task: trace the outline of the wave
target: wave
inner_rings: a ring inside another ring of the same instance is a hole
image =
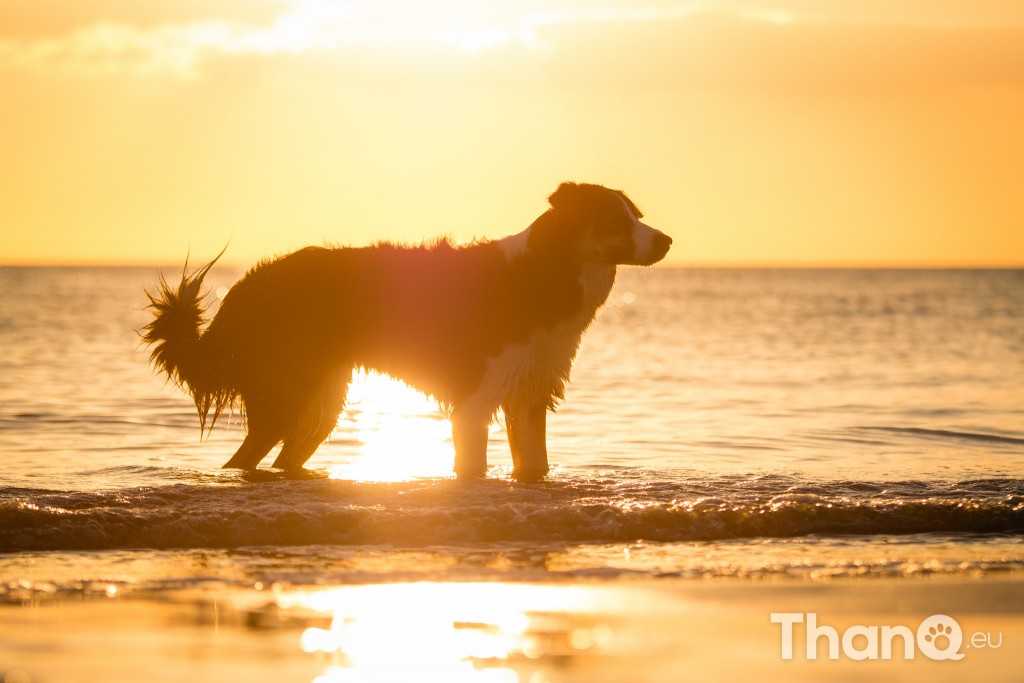
[[[565,477],[538,484],[520,484],[498,479],[469,482],[445,479],[395,483],[359,483],[315,477],[296,480],[266,474],[258,478],[145,487],[99,492],[68,492],[21,488],[0,488],[0,551],[47,550],[214,548],[316,545],[378,545],[401,547],[507,542],[608,543],[702,541],[761,537],[790,538],[812,535],[907,534],[955,532],[978,533],[1024,533],[1024,479],[982,479],[954,482],[802,482],[785,477],[721,478],[680,481],[650,480],[636,472],[611,478]]]
[[[911,427],[866,427],[867,430],[887,432],[897,434],[913,435],[938,438],[946,438],[987,442],[1014,445],[1024,445],[1024,438],[1015,437],[985,433]]]

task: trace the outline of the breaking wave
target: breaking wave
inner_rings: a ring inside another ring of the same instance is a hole
[[[794,538],[811,535],[848,535],[942,533],[1024,533],[1024,480],[1004,478],[941,482],[927,481],[875,482],[853,481],[805,482],[782,476],[651,481],[639,471],[608,476],[561,476],[539,484],[521,484],[499,479],[465,482],[443,479],[393,483],[368,483],[333,480],[313,473],[302,479],[287,479],[271,473],[233,479],[197,474],[194,482],[96,492],[71,492],[23,488],[0,488],[0,551],[47,550],[214,548],[317,545],[415,547],[501,542],[561,542],[565,544],[702,541],[765,537]]]

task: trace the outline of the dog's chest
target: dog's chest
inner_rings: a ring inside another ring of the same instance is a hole
[[[508,345],[488,361],[486,371],[480,386],[471,399],[472,402],[493,411],[504,402],[531,402],[555,396],[560,397],[583,333],[593,320],[598,309],[605,301],[614,282],[615,271],[613,266],[596,266],[585,266],[580,281],[583,292],[581,306],[573,315],[549,327],[535,331],[527,341]]]

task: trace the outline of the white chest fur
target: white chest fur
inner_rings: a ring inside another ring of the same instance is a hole
[[[609,294],[615,278],[615,265],[587,264],[583,268],[580,278],[583,296],[580,308],[574,315],[548,328],[536,331],[526,343],[510,344],[497,355],[489,359],[481,384],[462,409],[481,414],[493,415],[500,406],[509,404],[530,405],[550,400],[552,396],[561,398],[582,336]]]

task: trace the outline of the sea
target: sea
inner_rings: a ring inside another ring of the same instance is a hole
[[[192,400],[152,371],[137,331],[148,321],[146,290],[157,286],[160,268],[4,267],[0,280],[0,604],[21,605],[50,600],[206,591],[446,583],[561,586],[592,581],[817,582],[866,577],[1019,577],[1024,570],[1024,270],[622,268],[608,301],[582,342],[564,402],[548,420],[548,446],[554,471],[542,482],[516,483],[500,415],[491,429],[488,478],[463,482],[453,478],[451,426],[430,399],[387,377],[357,371],[347,407],[330,438],[297,474],[264,468],[252,473],[220,469],[245,436],[239,414],[229,415],[204,439]],[[222,267],[208,277],[211,312],[243,270]]]

